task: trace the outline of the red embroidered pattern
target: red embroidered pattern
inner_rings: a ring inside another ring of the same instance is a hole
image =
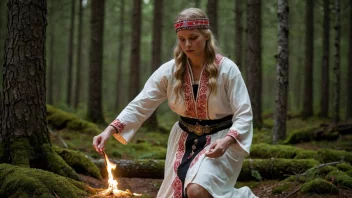
[[[209,27],[209,19],[205,18],[201,18],[199,19],[181,20],[178,21],[174,23],[174,27],[176,31],[177,32],[181,30],[190,29],[208,29]]]
[[[203,149],[202,151],[198,153],[196,157],[195,157],[191,163],[190,167],[191,167],[198,161],[200,156],[204,154],[206,151],[206,149]],[[210,144],[211,140],[211,135],[207,135],[206,138],[206,143],[204,147],[204,148]]]
[[[195,118],[197,117],[196,114],[195,104],[194,100],[192,84],[191,83],[191,79],[188,64],[186,67],[184,78],[184,86],[183,84],[184,91],[185,105],[186,109],[185,114],[186,116]]]
[[[239,134],[236,130],[232,129],[227,133],[227,136],[230,136],[236,139],[237,141],[242,142],[240,136],[239,138]]]
[[[201,73],[201,78],[198,91],[196,104],[197,106],[198,118],[201,119],[206,119],[207,117],[207,94],[208,88],[209,74],[203,70],[202,75]]]
[[[176,154],[176,159],[174,163],[174,169],[176,177],[175,178],[172,184],[172,188],[174,189],[174,197],[177,198],[182,198],[182,183],[180,179],[178,178],[177,174],[177,170],[179,166],[181,163],[183,156],[185,152],[185,143],[188,135],[186,132],[182,132],[181,136],[178,143],[178,148]]]
[[[186,109],[185,114],[188,117],[190,117],[202,119],[207,119],[208,114],[207,109],[208,101],[207,101],[209,74],[205,71],[203,70],[201,74],[199,88],[197,96],[197,99],[195,100],[193,92],[193,89],[191,81],[191,72],[189,71],[189,67],[187,64],[184,77],[184,83],[183,87],[184,91],[185,105]],[[223,56],[217,53],[215,62],[218,68],[223,58]]]
[[[123,131],[126,125],[127,124],[122,123],[119,119],[115,119],[110,125],[114,126],[118,131],[120,133]]]

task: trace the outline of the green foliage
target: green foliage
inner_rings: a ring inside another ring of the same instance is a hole
[[[100,171],[90,159],[80,153],[80,152],[68,149],[58,148],[60,147],[54,146],[53,147],[53,148],[57,154],[59,154],[67,164],[71,167],[78,173],[80,173],[86,175],[91,176],[98,179],[102,179],[101,174],[100,176]]]
[[[55,174],[50,172],[44,171],[39,169],[25,168],[20,167],[7,164],[0,164],[0,197],[66,197],[70,197],[74,198],[79,197],[85,197],[91,194],[84,184]]]
[[[332,183],[320,178],[316,178],[304,184],[301,190],[301,192],[306,193],[326,194],[338,194],[339,191],[337,187],[333,184]]]

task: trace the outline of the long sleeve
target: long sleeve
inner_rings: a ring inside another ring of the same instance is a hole
[[[233,120],[233,124],[230,129],[227,135],[232,137],[237,140],[237,145],[239,145],[244,153],[244,155],[249,155],[251,143],[252,143],[253,129],[252,119],[253,119],[251,104],[248,92],[246,86],[242,77],[240,73],[233,70],[229,73],[229,78],[227,84],[227,93],[231,106],[231,108],[234,114]]]
[[[165,68],[168,65],[162,65],[159,69],[155,71],[147,81],[143,89],[136,98],[127,105],[127,106],[117,117],[111,124],[118,130],[118,133],[115,133],[114,136],[119,142],[123,144],[127,144],[131,139],[135,133],[140,127],[142,124],[155,110],[167,97],[167,77],[165,74]]]

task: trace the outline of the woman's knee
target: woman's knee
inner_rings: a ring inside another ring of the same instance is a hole
[[[187,191],[187,196],[190,198],[211,198],[211,196],[208,191],[201,186],[197,184],[192,183],[188,185],[186,189]]]

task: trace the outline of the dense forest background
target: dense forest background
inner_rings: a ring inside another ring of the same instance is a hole
[[[48,20],[46,45],[47,67],[52,67],[52,70],[47,69],[47,81],[51,80],[52,85],[47,84],[47,90],[51,85],[52,89],[47,91],[47,101],[55,106],[82,116],[86,115],[88,100],[90,29],[91,2],[86,0],[82,0],[82,33],[78,36],[79,16],[79,1],[75,1],[74,26],[71,25],[72,15],[72,4],[70,0],[55,1],[48,0]],[[133,1],[107,1],[105,6],[103,54],[103,70],[102,97],[104,113],[107,122],[115,118],[129,101],[128,97],[130,70],[131,42],[133,29],[131,23]],[[303,110],[304,86],[304,71],[306,32],[305,18],[306,3],[302,0],[290,0],[289,5],[289,74],[288,111],[293,114],[297,114]],[[245,79],[246,67],[246,1],[238,1],[222,0],[218,2],[217,14],[218,32],[217,39],[223,54],[231,59],[240,66]],[[262,2],[261,8],[262,12],[261,52],[262,62],[262,103],[263,115],[269,115],[274,112],[275,98],[277,38],[277,0],[269,0]],[[165,62],[173,58],[173,51],[176,41],[173,25],[175,16],[184,8],[198,6],[206,11],[207,0],[189,1],[181,0],[172,2],[168,1],[164,3],[163,13],[161,49],[161,63]],[[323,0],[315,0],[314,5],[314,15],[313,22],[314,26],[313,79],[313,104],[314,114],[318,114],[320,110],[321,90],[321,74],[323,50]],[[140,55],[140,89],[152,72],[151,60],[152,56],[152,49],[153,1],[142,0],[142,8]],[[340,115],[342,119],[346,119],[347,90],[348,45],[350,22],[349,15],[351,3],[347,0],[341,0],[341,70]],[[235,2],[242,7],[242,58],[236,57],[235,52],[238,46],[235,42],[236,35],[235,16]],[[333,44],[335,36],[334,25],[334,1],[330,1],[330,38],[329,73],[331,82],[333,78],[334,52]],[[4,42],[6,34],[6,22],[7,10],[6,1],[0,1],[0,46],[4,46]],[[76,90],[77,56],[79,36],[82,40],[81,53],[82,54],[80,67],[81,83],[79,91]],[[72,83],[71,98],[73,102],[76,94],[79,94],[79,107],[74,109],[74,103],[68,104],[68,81],[69,67],[71,67]],[[166,116],[172,119],[177,119],[164,104],[158,109],[158,116]],[[116,89],[118,67],[121,67],[121,79],[122,85],[120,89]],[[329,97],[329,114],[331,117],[333,97]],[[70,45],[70,34],[72,27],[74,27],[72,45]],[[330,83],[328,89],[331,96],[333,92],[333,83]],[[118,60],[119,48],[123,46],[121,60]],[[4,51],[0,49],[0,58],[3,63]],[[124,8],[123,22],[120,14]],[[68,49],[72,49],[71,56]],[[118,36],[122,33],[122,39]],[[73,64],[69,64],[71,59]]]

